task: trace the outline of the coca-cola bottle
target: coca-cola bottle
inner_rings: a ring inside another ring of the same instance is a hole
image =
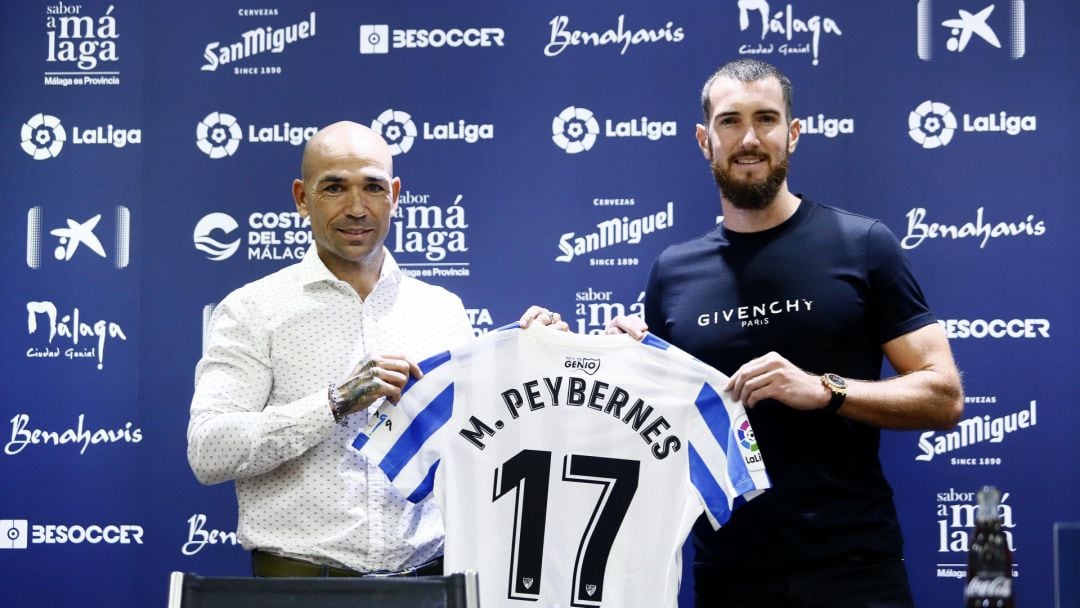
[[[965,590],[965,608],[1013,608],[1012,569],[1011,553],[998,514],[1001,495],[997,489],[991,486],[985,486],[979,491],[975,527],[971,537],[968,561],[967,584]]]

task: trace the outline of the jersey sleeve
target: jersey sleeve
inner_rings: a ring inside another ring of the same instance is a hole
[[[874,222],[867,233],[865,258],[868,264],[868,275],[870,299],[868,303],[871,326],[881,344],[936,321],[895,235],[880,222]]]
[[[693,405],[700,419],[697,432],[692,435],[688,450],[691,483],[700,497],[711,525],[717,529],[730,518],[733,509],[740,504],[753,498],[770,487],[770,482],[748,418],[741,403],[733,400],[728,392],[722,390],[723,384],[710,380],[703,383]]]
[[[452,371],[455,362],[450,352],[443,352],[419,363],[424,376],[420,381],[410,378],[405,388],[402,397],[396,405],[386,401],[372,414],[368,423],[353,441],[353,447],[382,470],[398,491],[410,501],[416,503],[431,494],[438,465],[438,437],[440,431],[450,419],[453,412],[454,390]]]
[[[733,509],[771,487],[765,464],[744,406],[724,389],[729,380],[727,376],[654,335],[647,335],[642,344],[666,351],[668,356],[680,362],[697,379],[692,385],[698,387],[696,396],[692,395],[695,424],[688,446],[688,462],[691,483],[699,496],[711,525],[716,529],[729,519]]]

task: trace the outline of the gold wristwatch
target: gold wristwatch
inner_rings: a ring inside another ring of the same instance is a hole
[[[829,413],[835,413],[841,406],[844,402],[847,392],[847,384],[844,378],[834,373],[825,373],[820,376],[821,382],[831,393],[831,397],[829,403],[822,409]]]

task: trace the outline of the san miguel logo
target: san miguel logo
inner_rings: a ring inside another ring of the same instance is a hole
[[[240,34],[239,39],[224,43],[216,41],[206,45],[203,56],[205,63],[199,68],[203,71],[215,72],[222,66],[226,66],[254,57],[270,53],[277,54],[283,53],[287,46],[314,37],[316,33],[316,12],[312,10],[306,18],[298,22],[281,27],[267,26],[256,27]],[[238,75],[280,74],[283,69],[279,66],[248,66],[233,66],[232,73]]]

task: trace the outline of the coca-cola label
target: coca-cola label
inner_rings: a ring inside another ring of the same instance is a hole
[[[965,597],[970,598],[976,597],[981,598],[1006,598],[1011,597],[1011,579],[1005,576],[998,576],[993,578],[986,578],[974,577],[967,584],[965,592]]]

